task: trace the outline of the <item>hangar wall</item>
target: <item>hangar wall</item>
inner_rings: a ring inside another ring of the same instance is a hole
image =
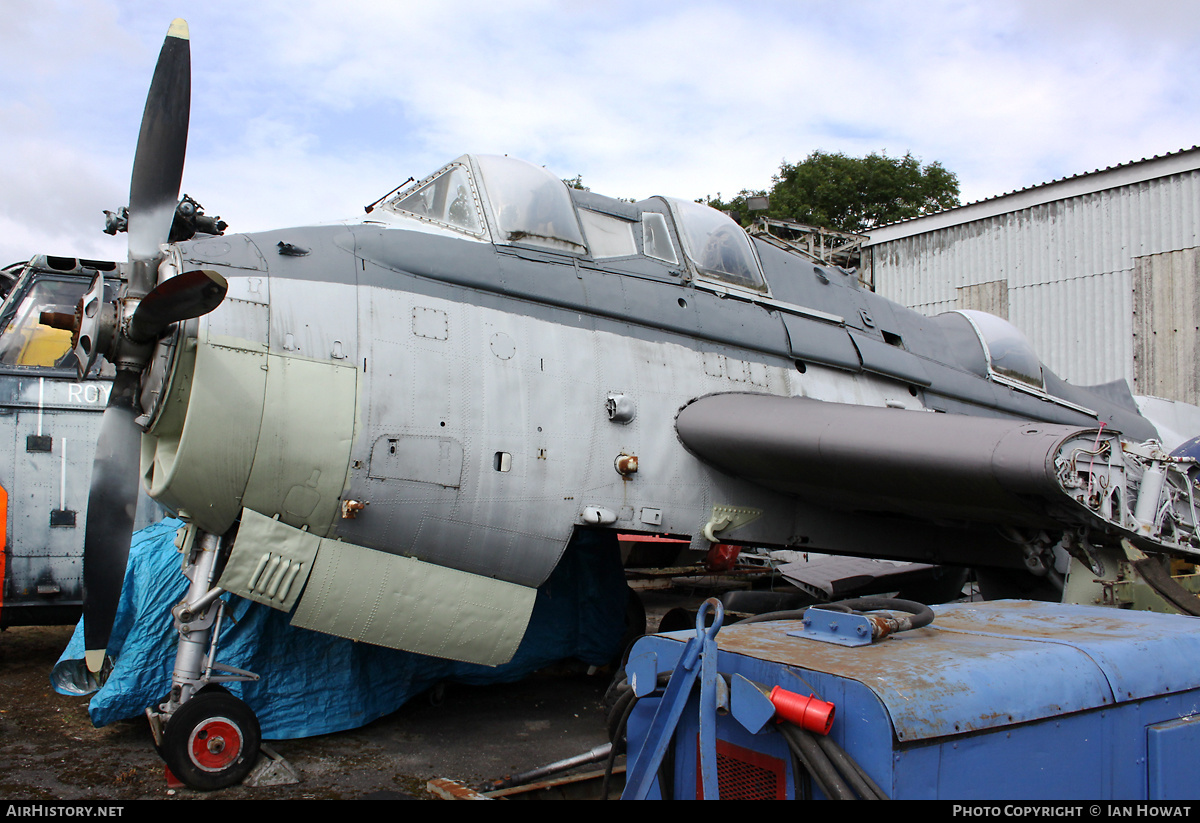
[[[1126,378],[1136,394],[1150,394],[1200,405],[1200,377],[1195,360],[1200,341],[1200,146],[1187,150],[1056,181],[874,230],[863,251],[863,277],[878,293],[930,315],[961,308],[980,309],[1004,316],[1024,331],[1049,367],[1066,380],[1082,386]]]

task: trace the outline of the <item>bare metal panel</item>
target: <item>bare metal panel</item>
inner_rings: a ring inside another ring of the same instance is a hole
[[[1008,283],[1004,280],[995,280],[972,285],[962,286],[957,287],[957,300],[959,309],[972,309],[986,312],[1005,319],[1009,318],[1009,304]]]
[[[1134,373],[1137,393],[1200,404],[1200,374],[1196,362],[1196,354],[1200,347],[1200,254],[1195,247],[1177,251],[1136,258],[1133,276],[1134,328]]]

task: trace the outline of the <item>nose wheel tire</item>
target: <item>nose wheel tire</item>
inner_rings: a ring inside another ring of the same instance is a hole
[[[174,712],[165,726],[160,750],[164,760],[174,775],[189,787],[205,792],[239,784],[249,773],[257,760],[261,743],[260,727],[254,714],[244,702],[223,690],[205,689],[195,695]]]

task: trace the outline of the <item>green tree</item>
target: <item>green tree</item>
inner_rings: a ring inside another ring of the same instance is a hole
[[[756,215],[748,211],[747,201],[750,196],[763,196],[769,193],[765,191],[743,189],[736,195],[727,201],[723,199],[720,193],[715,196],[708,195],[695,201],[719,210],[728,212],[747,226]]]
[[[864,232],[881,225],[942,210],[959,204],[958,177],[936,162],[923,165],[909,153],[900,159],[873,153],[861,158],[817,150],[801,163],[790,164],[785,161],[774,179],[769,216],[852,233]]]

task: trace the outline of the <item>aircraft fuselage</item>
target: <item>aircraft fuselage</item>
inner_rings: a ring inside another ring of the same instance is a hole
[[[159,352],[181,363],[161,409],[154,409],[143,465],[152,492],[212,533],[224,533],[244,506],[323,536],[533,587],[545,579],[576,526],[690,536],[699,550],[715,507],[734,509],[740,523],[727,539],[746,544],[978,565],[1021,566],[1020,551],[990,528],[955,521],[938,528],[901,516],[863,511],[852,516],[715,471],[683,447],[673,425],[677,412],[694,398],[724,392],[751,392],[881,408],[917,409],[1096,426],[1098,420],[1137,437],[1153,436],[1153,427],[1136,413],[1064,384],[1041,396],[997,383],[969,370],[982,351],[963,347],[962,329],[915,314],[860,288],[854,276],[755,241],[771,295],[753,294],[689,275],[685,267],[637,255],[603,263],[553,250],[487,243],[420,229],[368,223],[206,239],[179,245],[183,268],[216,268],[231,284],[223,306],[188,325],[177,342]],[[636,456],[636,471],[618,470],[621,457]],[[754,427],[753,419],[728,421],[731,428]],[[643,206],[667,214],[666,204],[652,200]]]

